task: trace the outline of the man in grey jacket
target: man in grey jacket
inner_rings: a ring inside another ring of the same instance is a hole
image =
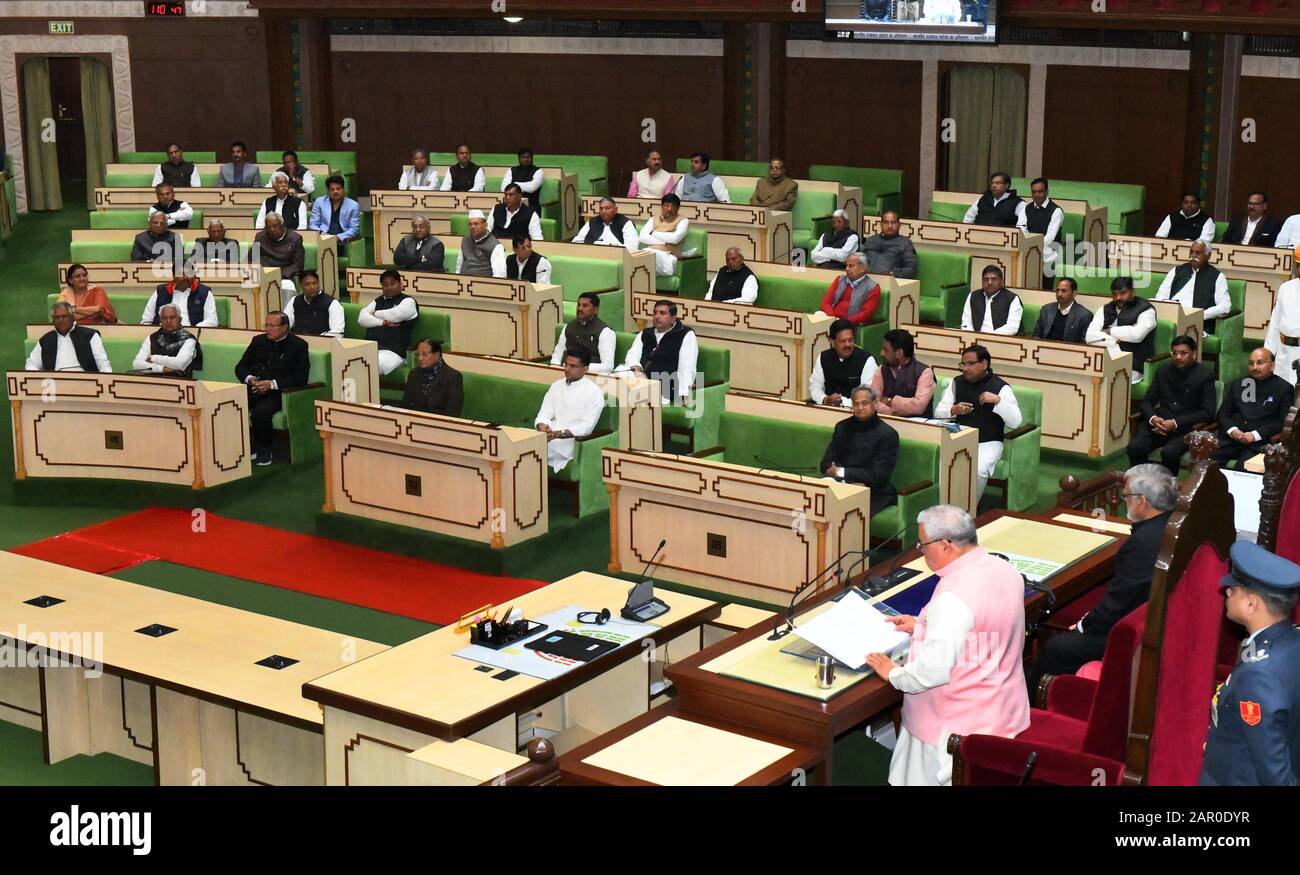
[[[862,250],[867,259],[869,272],[875,274],[889,274],[901,279],[912,279],[917,277],[918,263],[914,246],[909,238],[900,235],[900,220],[897,211],[889,210],[881,215],[881,233],[867,238],[863,243]]]
[[[221,165],[218,175],[217,187],[234,187],[259,188],[262,184],[259,167],[254,163],[248,162],[248,152],[246,144],[240,141],[235,141],[231,146],[231,162]]]

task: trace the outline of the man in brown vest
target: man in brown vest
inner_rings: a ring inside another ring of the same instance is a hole
[[[639,237],[642,244],[655,252],[657,275],[670,276],[675,273],[677,259],[682,253],[682,244],[689,230],[689,220],[679,215],[680,198],[670,193],[663,196],[658,215],[650,217],[641,228]]]

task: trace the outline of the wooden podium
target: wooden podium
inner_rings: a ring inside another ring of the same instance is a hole
[[[324,443],[325,473],[325,512],[337,511],[486,543],[498,548],[513,545],[548,532],[547,457],[546,436],[535,430],[488,424],[400,409],[321,400],[316,402],[316,424]]]
[[[650,560],[661,538],[668,541],[656,564],[663,576],[681,583],[731,595],[768,602],[785,602],[794,590],[846,550],[862,550],[869,546],[870,489],[862,486],[674,455],[607,449],[603,451],[603,475],[610,497],[611,572],[638,570]]]
[[[1279,287],[1292,277],[1295,265],[1294,250],[1269,247],[1247,246],[1214,243],[1209,261],[1228,278],[1245,281],[1244,316],[1244,338],[1260,342],[1264,339]],[[1116,235],[1110,239],[1109,256],[1111,266],[1130,265],[1132,269],[1163,274],[1189,260],[1192,242],[1162,238]]]
[[[196,490],[249,477],[247,388],[240,384],[145,376],[68,372],[11,371],[6,374],[14,429],[15,478],[62,477],[125,480],[190,486]]]
[[[1014,388],[1022,384],[1042,391],[1042,447],[1091,456],[1107,456],[1124,448],[1128,444],[1132,358],[1128,352],[1113,354],[1105,347],[1049,341],[1028,337],[985,334],[918,324],[901,326],[915,336],[916,358],[933,366],[938,373],[953,378],[958,372],[962,349],[979,342],[990,352],[993,371]]]
[[[791,213],[743,204],[723,204],[683,201],[679,209],[679,215],[689,220],[691,228],[708,232],[708,248],[706,268],[711,275],[723,266],[727,248],[738,247],[746,260],[789,264],[792,245]],[[634,222],[638,231],[648,219],[658,215],[661,200],[654,198],[615,198],[619,212]],[[600,197],[588,196],[581,199],[582,216],[589,217],[598,214]]]
[[[914,246],[957,251],[971,256],[971,289],[980,288],[983,269],[991,264],[1001,267],[1004,273],[1004,285],[1037,287],[1041,284],[1043,235],[1021,233],[1019,229],[917,219],[901,219],[900,234],[911,239]],[[864,234],[870,236],[880,233],[880,217],[866,216],[864,220]]]
[[[419,305],[446,313],[450,317],[453,347],[459,351],[524,359],[550,354],[555,344],[556,326],[563,321],[562,287],[552,284],[535,284],[520,280],[441,273],[401,271],[403,291],[415,299]],[[367,305],[382,293],[381,275],[384,271],[378,268],[349,268],[347,272],[348,293],[353,303]]]

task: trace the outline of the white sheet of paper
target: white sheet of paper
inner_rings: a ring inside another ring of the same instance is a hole
[[[795,628],[794,634],[814,645],[846,665],[856,667],[863,665],[867,654],[880,652],[888,654],[909,640],[909,636],[899,630],[874,606],[854,592],[849,592],[832,608]]]

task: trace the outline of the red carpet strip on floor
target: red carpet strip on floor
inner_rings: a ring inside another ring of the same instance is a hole
[[[444,625],[487,603],[502,605],[546,584],[542,581],[492,576],[334,541],[206,514],[206,531],[195,532],[190,510],[151,508],[11,550],[16,553],[96,573],[107,573],[154,559]]]

